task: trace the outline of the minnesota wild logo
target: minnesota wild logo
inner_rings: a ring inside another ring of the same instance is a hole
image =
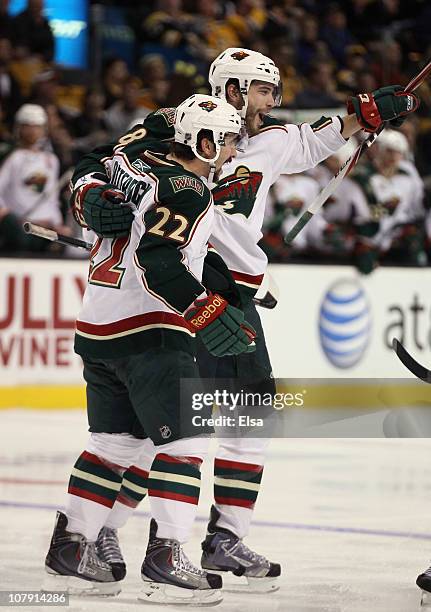
[[[24,184],[37,193],[42,193],[45,187],[47,180],[47,176],[41,173],[36,173],[31,175],[24,180]]]
[[[217,108],[217,105],[213,102],[210,100],[199,103],[199,106],[208,112],[210,112],[216,108]]]
[[[251,171],[245,166],[242,165],[237,167],[233,173],[227,176],[224,176],[213,190],[214,203],[221,208],[228,214],[241,214],[247,218],[249,217],[253,209],[256,199],[257,193],[262,181],[263,176],[261,172]]]
[[[237,51],[231,55],[232,58],[238,61],[240,61],[249,56],[249,54],[244,51]]]

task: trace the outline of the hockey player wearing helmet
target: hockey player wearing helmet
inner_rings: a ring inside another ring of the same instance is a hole
[[[223,52],[211,65],[209,79],[215,96],[226,100],[240,112],[246,129],[237,157],[225,165],[218,181],[213,190],[215,214],[210,242],[226,263],[241,294],[241,303],[246,317],[257,330],[256,351],[248,355],[230,356],[215,359],[199,350],[198,361],[201,377],[237,379],[237,387],[247,390],[247,385],[263,393],[276,391],[260,318],[251,300],[262,282],[268,260],[259,246],[266,199],[271,186],[281,174],[297,173],[313,167],[344,145],[347,138],[360,129],[375,131],[383,120],[399,120],[418,106],[415,96],[402,94],[397,87],[390,87],[354,97],[349,102],[349,114],[342,117],[323,117],[313,124],[285,125],[267,115],[281,100],[278,70],[270,59],[252,50],[232,48]],[[276,589],[280,566],[251,551],[242,541],[248,532],[254,507],[258,494],[268,440],[251,437],[252,431],[247,437],[234,440],[221,439],[214,463],[214,505],[212,509],[207,538],[203,544],[202,566],[227,570],[247,578],[249,590],[271,591]],[[170,109],[162,109],[148,116],[143,124],[134,128],[125,138],[133,138],[137,147],[146,148],[148,140],[156,139],[162,149],[173,135],[173,130],[166,118]],[[99,202],[80,196],[77,201],[87,224],[101,234],[112,229],[112,220],[103,201]],[[103,174],[99,174],[100,160],[113,153],[110,146],[101,148],[82,160],[76,170],[74,180],[78,186],[96,174],[104,181]],[[127,234],[130,226],[127,209],[116,207],[119,235]],[[118,527],[125,523],[127,510],[116,502],[109,523]],[[102,220],[98,212],[102,210],[106,213]]]
[[[191,403],[180,404],[180,379],[200,377],[194,357],[195,333],[213,355],[235,354],[252,349],[253,329],[245,323],[242,311],[229,305],[222,296],[208,292],[201,282],[203,264],[214,215],[211,194],[206,183],[212,165],[217,174],[224,162],[236,156],[235,144],[241,125],[239,114],[226,101],[203,95],[193,95],[178,107],[173,121],[174,140],[167,155],[134,149],[134,141],[123,141],[103,166],[112,186],[95,187],[87,182],[87,189],[121,190],[136,209],[131,234],[122,238],[98,238],[92,252],[88,284],[76,325],[75,350],[82,357],[87,388],[87,408],[91,434],[86,450],[80,455],[71,473],[65,513],[59,511],[46,561],[48,577],[44,590],[65,590],[76,595],[117,594],[126,569],[120,560],[109,563],[96,541],[99,535],[105,545],[112,544],[114,535],[103,528],[119,493],[127,505],[131,501],[122,483],[125,472],[138,463],[145,437],[153,448],[147,484],[151,510],[150,537],[141,570],[144,588],[139,598],[151,603],[206,605],[219,603],[222,578],[193,566],[181,546],[188,540],[196,514],[200,484],[200,466],[206,455],[212,426],[194,424]],[[141,489],[133,484],[139,469],[129,474],[128,487],[135,493]]]
[[[55,154],[45,149],[47,125],[47,114],[41,106],[33,104],[24,104],[15,114],[14,137],[14,145],[2,161],[0,169],[0,250],[10,253],[14,251],[46,251],[51,245],[44,240],[24,233],[21,225],[25,219],[56,230],[61,233],[70,234],[70,229],[64,225],[59,205],[58,188],[59,160]]]

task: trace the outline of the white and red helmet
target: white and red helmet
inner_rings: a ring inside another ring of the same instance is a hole
[[[218,157],[220,152],[220,148],[224,145],[224,138],[227,133],[239,134],[241,127],[241,119],[238,112],[234,107],[222,99],[207,95],[199,94],[193,94],[179,105],[176,110],[175,127],[175,141],[185,145],[190,146],[195,155],[203,161],[210,163],[215,161]],[[204,129],[212,132],[216,150],[215,158],[211,159],[207,159],[200,155],[197,150],[197,141],[199,132]]]
[[[247,106],[247,96],[250,86],[253,81],[257,80],[269,83],[275,86],[274,96],[275,104],[280,107],[282,96],[282,87],[279,70],[271,59],[260,53],[252,50],[241,48],[228,48],[219,55],[213,62],[210,67],[209,74],[209,80],[212,90],[212,94],[219,98],[225,99],[226,93],[226,84],[231,79],[238,79],[240,91],[246,102],[245,107],[239,112],[244,119]]]

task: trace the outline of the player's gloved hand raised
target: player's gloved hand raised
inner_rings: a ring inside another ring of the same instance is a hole
[[[412,93],[406,93],[400,85],[392,85],[377,89],[369,93],[362,93],[349,98],[347,102],[347,110],[349,114],[355,114],[361,127],[367,132],[375,132],[384,121],[389,121],[393,127],[399,127],[409,113],[414,112],[418,107],[420,102],[417,96]]]
[[[71,198],[71,204],[73,213],[76,220],[81,226],[90,228],[97,234],[103,237],[114,238],[128,235],[132,225],[134,217],[132,210],[129,206],[122,204],[125,200],[125,195],[113,185],[108,183],[101,184],[91,183],[82,186],[74,191]]]
[[[244,315],[242,311],[228,304],[226,300],[217,294],[210,294],[206,297],[197,299],[184,315],[189,324],[190,330],[198,334],[208,351],[217,357],[255,351],[255,342],[256,332],[251,325],[244,321]]]

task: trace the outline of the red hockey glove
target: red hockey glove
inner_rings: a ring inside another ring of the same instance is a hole
[[[190,330],[198,334],[209,352],[215,356],[232,355],[255,350],[254,340],[256,336],[256,332],[249,324],[244,321],[244,315],[242,311],[228,304],[226,300],[217,294],[211,294],[206,297],[197,299],[184,315],[189,324]]]
[[[398,126],[401,119],[418,108],[420,102],[416,95],[412,93],[406,93],[400,85],[379,88],[370,93],[362,93],[348,99],[347,104],[347,112],[350,114],[355,114],[361,127],[367,132],[375,132],[384,121],[395,121]]]

